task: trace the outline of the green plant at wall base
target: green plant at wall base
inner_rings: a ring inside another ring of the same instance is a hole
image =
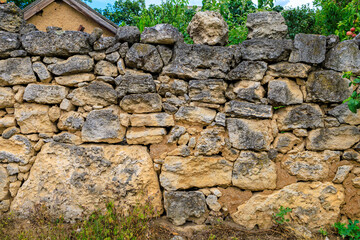
[[[347,238],[351,240],[359,240],[360,238],[360,229],[358,225],[356,225],[360,223],[359,222],[358,220],[355,220],[353,223],[352,220],[349,220],[349,224],[347,226],[345,225],[347,224],[338,222],[333,225],[334,228],[336,229],[343,239]]]
[[[273,221],[279,225],[283,225],[285,223],[291,221],[288,219],[284,217],[288,214],[288,213],[292,211],[293,210],[287,207],[285,208],[282,206],[281,205],[278,211],[279,212],[274,213],[272,217],[273,217]]]
[[[324,237],[328,235],[328,232],[322,228],[320,228],[319,232],[323,237],[324,235]]]
[[[358,92],[360,85],[360,76],[358,76],[353,80],[351,80],[351,78],[353,75],[353,73],[351,72],[345,72],[342,77],[350,80],[349,86],[349,87],[353,85],[354,87],[355,85],[355,89],[350,97],[343,101],[343,103],[347,103],[349,110],[354,113],[357,113],[357,110],[360,109],[360,95]]]

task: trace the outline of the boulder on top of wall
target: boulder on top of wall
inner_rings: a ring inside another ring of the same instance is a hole
[[[6,52],[18,49],[21,45],[19,38],[19,34],[1,31],[0,32],[0,54]]]
[[[74,221],[81,218],[88,213],[105,208],[104,202],[114,201],[115,207],[129,213],[132,206],[145,205],[149,200],[156,213],[161,214],[163,210],[162,203],[162,195],[159,187],[158,178],[154,169],[152,161],[145,146],[97,145],[86,144],[77,146],[61,143],[47,143],[42,148],[35,161],[28,179],[20,189],[12,203],[11,210],[18,216],[26,218],[33,214],[39,204],[46,206],[51,217],[63,216],[65,221]]]
[[[265,118],[272,118],[273,115],[272,110],[272,106],[268,105],[263,105],[233,100],[231,101],[226,103],[224,109],[227,116],[234,117],[246,117]]]
[[[271,80],[268,85],[268,98],[270,102],[271,103],[275,105],[288,105],[299,104],[303,103],[303,96],[302,92],[296,82],[285,78],[279,78],[281,79]]]
[[[151,74],[141,72],[127,69],[124,75],[119,75],[115,80],[116,85],[119,86],[116,88],[117,94],[118,92],[118,97],[123,97],[127,94],[151,93],[156,92],[156,88],[155,83]]]
[[[172,45],[176,43],[177,42],[182,42],[184,41],[183,36],[179,31],[179,30],[169,24],[158,24],[152,27],[146,27],[144,30],[141,34],[141,41],[142,43],[155,44],[165,44]]]
[[[306,99],[307,101],[328,102],[341,102],[349,97],[352,93],[352,89],[349,85],[350,81],[347,79],[342,78],[342,74],[331,70],[319,70],[321,71],[312,72],[309,76],[308,80],[306,83],[307,98]]]
[[[280,77],[299,78],[307,78],[308,76],[309,70],[310,72],[312,66],[301,63],[297,63],[281,62],[279,63],[273,64],[268,66],[269,69],[268,74],[275,77]]]
[[[24,96],[23,94],[23,99],[28,102],[34,102],[42,104],[57,104],[61,103],[63,99],[67,96],[68,90],[66,87],[56,85],[40,84],[29,84],[25,89]]]
[[[48,66],[48,70],[52,73],[56,75],[67,75],[71,74],[89,72],[93,70],[94,66],[94,60],[88,56],[86,55],[77,55],[70,57],[66,60],[55,63]]]
[[[231,48],[218,46],[194,45],[190,45],[183,43],[177,43],[174,48],[173,58],[169,65],[165,66],[163,70],[162,74],[170,76],[175,78],[186,79],[203,79],[203,80],[211,78],[224,79],[229,71],[233,62],[234,56],[234,52]]]
[[[278,127],[280,131],[286,131],[296,129],[319,128],[324,127],[323,114],[322,110],[318,105],[312,104],[301,104],[301,105],[285,107],[277,110],[275,114],[275,118],[277,121]]]
[[[274,61],[287,61],[293,46],[292,40],[268,39],[253,39],[249,40],[246,40],[240,44],[242,58],[245,60],[249,60],[253,61],[260,60],[273,62]]]
[[[140,40],[140,33],[139,29],[135,26],[122,26],[124,27],[119,27],[117,30],[116,37],[115,35],[116,40],[121,42],[138,43]]]
[[[53,32],[49,33],[38,31],[34,31],[28,33],[21,36],[21,41],[22,45],[27,52],[31,55],[50,56],[63,56],[65,57],[77,54],[86,54],[93,50],[88,41],[90,34],[78,31],[67,31]]]
[[[282,39],[286,37],[288,30],[284,17],[280,13],[272,11],[273,12],[264,11],[260,11],[262,12],[252,13],[248,14],[247,19],[246,26],[249,31],[247,37],[249,39],[261,38],[276,39]]]
[[[329,128],[325,128],[317,129],[310,131],[307,140],[306,144],[306,148],[310,150],[316,150],[316,151],[329,149],[330,150],[345,150],[350,148],[356,143],[360,141],[360,131],[357,127],[353,126],[343,125],[344,126]]]
[[[135,43],[129,50],[126,55],[125,61],[127,66],[130,67],[140,69],[151,72],[155,73],[160,72],[163,66],[163,63],[160,55],[157,50],[155,46],[147,44],[137,43]]]
[[[273,225],[273,214],[277,212],[280,206],[292,208],[292,211],[290,215],[291,221],[295,226],[305,226],[310,229],[318,231],[319,227],[329,226],[338,220],[340,216],[340,208],[345,199],[344,188],[340,185],[335,185],[329,182],[323,183],[320,182],[306,183],[301,182],[292,184],[270,194],[258,194],[254,195],[246,202],[238,207],[237,212],[231,215],[232,219],[237,223],[249,229],[253,229],[256,225],[261,229],[270,229]]]
[[[166,212],[167,217],[171,220],[173,224],[178,226],[186,223],[186,221],[190,221],[194,222],[198,224],[202,224],[206,219],[207,208],[206,206],[205,197],[203,193],[199,191],[190,191],[186,192],[180,191],[165,191],[164,196],[164,205]]]
[[[25,23],[22,10],[19,8],[13,3],[8,3],[6,4],[1,4],[0,7],[0,20],[1,18],[0,25],[0,30],[6,31],[9,32],[19,32],[21,28]]]
[[[192,19],[187,28],[188,33],[194,42],[195,44],[218,45],[225,46],[228,42],[228,26],[226,22],[220,13],[212,11],[206,11],[202,12],[197,12]]]
[[[322,63],[325,59],[326,49],[326,36],[311,34],[296,34],[294,41],[294,49],[290,56],[289,62],[302,62],[309,63],[318,64]]]
[[[135,94],[127,95],[122,99],[120,103],[120,107],[125,111],[129,113],[143,113],[160,112],[162,109],[162,102],[161,98],[158,94],[154,93],[146,93],[144,94]]]
[[[360,52],[358,44],[353,40],[348,40],[339,43],[328,52],[327,57],[325,63],[325,67],[340,72],[344,72],[351,71],[356,74],[360,74]]]
[[[348,107],[347,103],[344,103],[337,106],[328,112],[328,114],[337,118],[340,123],[345,123],[353,125],[360,125],[360,111],[356,111],[358,112],[356,114],[351,112]]]
[[[115,38],[116,37],[101,37],[96,41],[94,42],[93,47],[95,51],[105,50],[106,49],[114,45],[116,41]]]
[[[26,84],[36,82],[36,77],[33,71],[32,66],[31,59],[28,57],[24,58],[11,58],[3,60],[0,60],[0,86],[9,86],[13,85]]]
[[[189,81],[189,96],[192,101],[197,101],[209,103],[222,104],[226,102],[225,96],[225,92],[227,85],[222,79],[209,79],[207,80],[193,80]]]
[[[260,81],[262,80],[267,70],[267,63],[262,61],[243,61],[226,76],[230,80],[243,80]]]

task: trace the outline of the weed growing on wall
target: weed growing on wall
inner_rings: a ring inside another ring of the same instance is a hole
[[[347,103],[348,105],[349,110],[354,113],[357,113],[357,111],[360,107],[360,94],[358,90],[359,90],[360,82],[360,76],[358,76],[354,79],[352,80],[353,73],[351,72],[345,72],[342,77],[350,80],[349,87],[353,85],[355,88],[355,90],[353,92],[350,97],[345,100],[344,99],[344,103]]]

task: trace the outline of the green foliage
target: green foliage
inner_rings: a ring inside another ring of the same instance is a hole
[[[345,72],[342,77],[350,80],[349,87],[352,85],[355,86],[355,89],[350,97],[343,102],[343,103],[347,103],[349,110],[354,113],[357,113],[357,110],[360,109],[360,95],[358,92],[360,84],[360,76],[358,76],[354,79],[352,81],[352,77],[353,73],[351,72]]]
[[[273,214],[273,221],[279,225],[281,225],[286,224],[284,223],[291,221],[288,219],[284,217],[288,214],[288,213],[292,211],[293,210],[287,207],[285,208],[282,206],[281,205],[277,213]]]
[[[324,235],[324,237],[328,235],[328,232],[322,228],[320,228],[319,232],[323,237]]]
[[[351,240],[359,240],[360,238],[360,229],[358,225],[356,225],[360,223],[359,222],[358,220],[355,220],[353,223],[352,220],[349,220],[349,223],[346,227],[346,224],[338,222],[333,225],[334,228],[336,229],[343,239],[347,238]]]

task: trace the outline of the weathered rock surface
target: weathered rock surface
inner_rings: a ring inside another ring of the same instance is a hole
[[[80,83],[85,82],[89,82],[96,79],[94,74],[87,73],[83,73],[81,74],[77,74],[65,76],[55,77],[55,81],[57,84],[66,86],[73,87]]]
[[[29,103],[30,104],[22,104],[15,107],[15,116],[17,123],[20,127],[21,133],[25,134],[34,133],[51,133],[57,130],[56,126],[51,122],[48,114],[49,106]]]
[[[135,94],[127,95],[122,99],[120,103],[120,107],[125,111],[131,113],[141,113],[160,112],[162,109],[162,103],[161,98],[158,94],[154,93],[147,93],[145,94]]]
[[[111,109],[102,109],[100,110],[94,110],[89,113],[83,126],[81,133],[83,142],[100,142],[115,143],[123,141],[125,134],[126,128],[120,125],[120,116],[118,111]]]
[[[300,33],[295,36],[294,43],[294,49],[291,54],[289,61],[292,62],[300,62],[317,64],[321,63],[325,60],[326,46],[326,36],[310,34],[304,34]]]
[[[22,165],[20,166],[27,165],[34,154],[34,150],[32,145],[30,141],[25,137],[20,135],[15,135],[9,139],[5,139],[0,137],[0,162],[3,163],[16,163]]]
[[[61,103],[63,99],[67,96],[68,90],[66,87],[56,85],[34,84],[29,84],[25,89],[25,91],[23,97],[24,101],[31,102],[33,102],[43,104],[57,104]]]
[[[14,94],[14,93],[11,88],[7,87],[0,87],[0,109],[3,108],[13,107],[15,103]]]
[[[93,81],[92,83],[87,86],[75,89],[69,96],[70,97],[72,101],[71,101],[75,106],[94,105],[106,106],[117,103],[117,94],[116,92],[111,85],[100,81]]]
[[[345,104],[341,104],[329,111],[328,114],[337,118],[340,123],[345,123],[353,125],[359,125],[360,123],[360,112],[359,110],[356,114],[351,112],[348,107],[346,102]]]
[[[152,161],[145,147],[137,146],[103,145],[83,145],[77,146],[58,143],[49,143],[45,145],[37,156],[28,180],[23,184],[12,204],[11,210],[23,217],[28,217],[34,211],[37,204],[43,204],[50,209],[49,214],[54,217],[62,215],[66,221],[79,219],[83,215],[105,207],[103,202],[112,201],[118,209],[129,210],[129,207],[138,204],[145,204],[146,199],[149,199],[158,212],[162,213],[161,194]]]
[[[119,27],[117,30],[116,36],[115,37],[117,41],[123,42],[136,43],[140,41],[140,33],[139,29],[135,26],[122,26],[124,27]]]
[[[33,70],[36,74],[41,82],[47,83],[51,81],[52,80],[52,76],[48,70],[47,69],[45,65],[41,62],[34,62],[32,66]]]
[[[287,61],[289,57],[292,46],[292,41],[287,40],[269,39],[253,39],[249,40],[246,40],[240,45],[241,49],[241,55],[243,59],[247,60],[256,61],[260,60],[271,61]]]
[[[210,79],[206,80],[193,80],[189,81],[189,96],[192,101],[197,101],[209,103],[222,104],[226,102],[225,96],[225,92],[227,85],[223,80],[217,79]]]
[[[312,183],[294,183],[270,194],[258,194],[253,196],[245,203],[239,206],[237,212],[231,215],[235,222],[249,229],[253,229],[256,225],[261,229],[269,229],[273,224],[273,219],[272,214],[278,212],[279,206],[288,207],[293,209],[290,215],[293,223],[297,226],[302,225],[313,230],[317,230],[321,227],[332,224],[337,221],[340,216],[340,206],[343,204],[345,196],[343,187],[339,185],[334,185],[327,182],[325,183],[316,182]]]
[[[162,73],[169,76],[182,79],[202,79],[204,80],[214,78],[220,79],[224,79],[226,75],[230,70],[231,64],[234,57],[234,52],[230,48],[217,46],[195,45],[189,45],[182,43],[177,43],[174,48],[173,58],[169,65],[165,66]]]
[[[118,97],[123,97],[127,94],[131,94],[150,93],[156,92],[156,88],[155,83],[151,74],[144,73],[137,71],[130,70],[126,70],[125,74],[123,75],[119,75],[115,80],[116,85],[119,86],[116,88],[117,94],[118,92]]]
[[[7,197],[8,199],[9,191],[9,180],[7,170],[2,166],[0,166],[0,201],[5,200]],[[2,210],[1,208],[0,212]]]
[[[21,42],[20,44],[19,35],[15,33],[13,33],[0,31],[0,55],[4,55],[1,53],[5,53],[20,48]]]
[[[203,12],[197,12],[192,19],[187,28],[187,31],[195,44],[218,45],[225,46],[228,42],[228,26],[221,14],[217,12],[211,11],[205,11]]]
[[[19,8],[13,3],[9,3],[7,4],[1,4],[0,7],[0,20],[1,18],[0,26],[0,30],[6,31],[9,32],[19,32],[24,23],[23,13],[20,8]]]
[[[170,47],[163,45],[159,45],[158,44],[157,49],[162,59],[163,60],[164,66],[168,64],[171,60],[173,53],[172,49]]]
[[[67,57],[76,54],[85,54],[89,53],[92,49],[88,41],[90,35],[86,33],[78,31],[61,31],[46,33],[48,32],[33,31],[28,33],[21,36],[21,41],[22,45],[27,52],[32,55],[49,56],[62,56]]]
[[[301,143],[301,140],[295,136],[291,133],[280,133],[275,139],[273,144],[276,150],[282,153],[285,153],[293,149],[293,147]]]
[[[309,134],[306,145],[307,149],[312,150],[327,150],[325,149],[334,150],[345,150],[352,147],[356,143],[360,140],[360,131],[357,127],[353,126],[344,126],[337,127],[331,128],[326,128],[316,129],[309,132]]]
[[[312,104],[302,104],[302,105],[286,107],[287,108],[282,108],[276,111],[275,116],[276,117],[279,130],[284,131],[296,129],[302,129],[311,128],[324,127],[323,116],[322,111],[318,105]]]
[[[110,62],[102,60],[95,65],[94,73],[97,75],[104,76],[106,76],[117,77],[118,73],[117,66],[116,66]]]
[[[306,81],[307,101],[326,102],[341,102],[350,96],[352,92],[351,88],[349,86],[349,80],[342,78],[342,74],[331,70],[324,70],[318,71],[310,73],[307,83]]]
[[[353,168],[353,166],[351,165],[345,165],[338,167],[336,174],[333,180],[331,181],[335,183],[341,183],[339,184],[343,183],[343,182],[349,174],[350,172]]]
[[[209,156],[219,154],[223,149],[225,145],[225,129],[221,127],[216,127],[212,128],[208,128],[201,132],[201,136],[198,138],[196,146],[196,154],[205,155]]]
[[[177,42],[183,42],[183,37],[179,30],[169,24],[158,24],[152,27],[146,27],[142,33],[141,34],[141,43],[158,44],[165,44],[172,45],[176,43]]]
[[[190,107],[183,106],[176,112],[175,116],[175,120],[180,121],[191,123],[209,124],[215,119],[216,113],[216,111],[211,109],[200,107],[196,107],[188,106]]]
[[[229,139],[233,147],[240,150],[244,149],[245,150],[270,150],[270,145],[273,140],[273,128],[272,124],[270,120],[255,120],[231,118],[226,119],[227,128],[229,135]]]
[[[36,82],[36,77],[34,74],[31,61],[29,57],[25,58],[11,58],[4,60],[0,60],[0,86],[6,86],[22,84],[26,84]]]
[[[141,127],[144,126],[163,127],[174,126],[175,124],[173,115],[172,115],[165,113],[151,113],[149,114],[134,114],[130,116],[130,120],[131,126]]]
[[[126,140],[128,144],[140,144],[144,145],[155,144],[162,142],[164,134],[165,136],[167,131],[163,128],[151,128],[137,127],[133,127],[129,129],[128,128],[126,136]]]
[[[272,111],[272,107],[269,105],[263,105],[245,102],[235,101],[237,100],[233,100],[225,104],[225,108],[224,109],[227,116],[232,117],[246,117],[265,118],[271,118],[273,115]]]
[[[279,79],[273,80],[269,82],[268,87],[268,98],[270,102],[271,103],[275,105],[282,105],[280,106],[287,105],[299,104],[303,103],[303,94],[298,85],[293,81],[285,78],[281,78]]]
[[[234,85],[233,91],[239,99],[241,99],[252,102],[257,101],[263,98],[265,94],[265,89],[261,86],[260,82],[248,81],[240,81]]]
[[[358,44],[353,40],[346,40],[348,41],[343,41],[338,44],[328,52],[326,61],[325,62],[325,67],[336,71],[341,72],[351,71],[356,74],[360,74],[360,52]]]
[[[147,44],[135,43],[129,50],[126,55],[125,61],[127,66],[130,67],[140,69],[151,72],[155,73],[160,72],[163,66],[163,63],[160,55],[157,50],[155,46]]]
[[[266,63],[262,61],[243,61],[234,69],[228,74],[227,78],[230,80],[243,80],[260,81],[262,80],[264,76],[267,69],[267,63]]]
[[[71,112],[62,112],[57,125],[60,130],[66,130],[70,132],[79,131],[80,131],[84,123],[84,119],[82,115],[80,113],[73,111],[69,111]],[[98,129],[93,129],[96,130]]]
[[[66,75],[78,73],[83,73],[92,71],[94,67],[94,60],[88,56],[84,55],[74,55],[76,56],[69,57],[67,60],[55,63],[48,66],[48,70],[52,73],[56,75]]]
[[[275,163],[270,160],[266,152],[261,152],[259,153],[247,151],[242,151],[234,164],[234,167],[232,175],[232,184],[237,187],[248,190],[257,191],[276,188],[276,179],[277,181],[276,167]]]
[[[268,66],[269,70],[268,74],[275,77],[281,77],[300,78],[307,78],[308,76],[309,70],[310,72],[312,66],[301,63],[294,63],[283,62],[274,64]]]
[[[330,172],[330,168],[331,164],[340,161],[340,152],[336,152],[327,150],[323,152],[317,152],[307,151],[291,154],[285,155],[281,163],[283,167],[287,170],[290,175],[296,176],[298,180],[305,181],[320,181],[325,180],[328,176]]]
[[[249,30],[248,35],[247,34],[248,39],[262,38],[275,39],[282,39],[286,37],[288,29],[284,18],[280,13],[276,12],[260,11],[262,12],[252,13],[248,14],[247,19],[246,26]]]
[[[115,42],[115,37],[101,37],[96,41],[94,42],[93,47],[95,51],[99,51],[104,50],[114,45],[116,41]]]
[[[216,156],[209,157],[201,156],[193,156],[185,157],[170,156],[165,158],[165,159],[160,176],[160,183],[166,190],[189,189],[194,187],[199,188],[217,186],[222,185],[227,186],[231,184],[231,177],[233,164],[222,157]]]
[[[187,192],[177,191],[165,191],[164,196],[164,205],[167,215],[167,217],[171,220],[174,225],[182,225],[186,223],[186,221],[191,221],[200,224],[204,222],[206,218],[207,209],[204,194],[198,191],[191,191]]]

